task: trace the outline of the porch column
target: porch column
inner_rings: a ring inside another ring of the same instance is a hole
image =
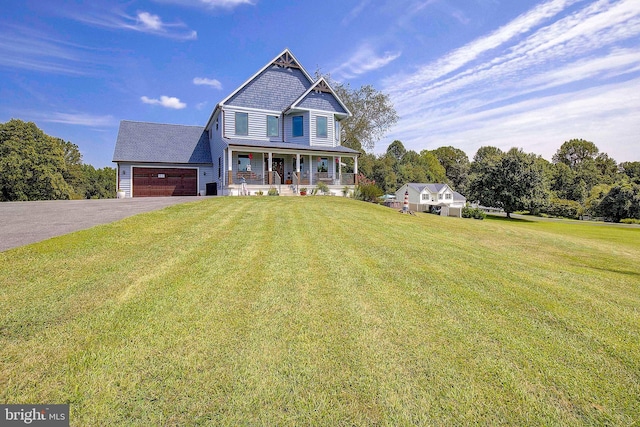
[[[298,175],[299,177],[300,173],[300,154],[298,153],[296,153],[296,172]]]
[[[272,154],[270,151],[268,154],[268,183],[270,186],[273,182],[272,169]]]
[[[342,163],[341,156],[339,156],[338,159],[338,176],[337,178],[339,183],[342,184]]]
[[[311,155],[309,155],[309,184],[312,185],[313,185],[313,156]],[[317,170],[317,165],[316,168]]]
[[[232,171],[233,165],[232,150],[230,147],[227,149],[228,153],[228,183],[229,185],[233,184],[233,176]]]
[[[360,184],[358,182],[358,156],[355,156],[354,159],[354,184],[356,185]]]

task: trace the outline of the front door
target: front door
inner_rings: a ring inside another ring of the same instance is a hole
[[[284,159],[282,158],[273,158],[272,161],[272,171],[277,172],[280,177],[280,184],[284,184]],[[266,158],[265,161],[265,170],[268,170],[268,158]]]

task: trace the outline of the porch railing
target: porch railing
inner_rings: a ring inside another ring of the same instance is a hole
[[[342,173],[340,179],[340,184],[343,185],[356,185],[356,174],[352,173]]]
[[[281,191],[281,187],[282,179],[278,172],[276,171],[272,171],[267,173],[268,178],[267,182],[273,189],[274,185],[280,195]]]
[[[299,173],[297,172],[293,172],[292,177],[293,181],[292,182],[292,187],[294,191],[295,194],[299,194],[299,183],[300,185]]]

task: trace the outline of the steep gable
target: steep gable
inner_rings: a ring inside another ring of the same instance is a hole
[[[301,97],[294,101],[290,108],[291,110],[298,109],[305,109],[327,111],[333,112],[340,115],[350,116],[351,114],[345,105],[341,101],[323,77],[309,87]]]
[[[220,103],[231,106],[277,111],[284,111],[313,85],[313,80],[290,52],[286,49],[229,96],[229,97]]]

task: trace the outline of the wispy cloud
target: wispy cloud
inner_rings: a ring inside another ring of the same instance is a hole
[[[83,75],[91,73],[101,66],[94,56],[92,49],[84,46],[63,41],[49,34],[44,34],[32,28],[16,26],[7,26],[0,34],[0,65],[8,67],[40,72],[73,75]]]
[[[257,2],[257,0],[156,0],[157,2],[162,3],[166,3],[192,7],[202,7],[210,9],[214,9],[218,8],[223,9],[232,9],[242,5],[255,5]]]
[[[105,10],[95,9],[90,11],[82,13],[72,13],[70,17],[80,22],[93,26],[112,29],[118,29],[136,31],[140,32],[178,40],[193,40],[197,39],[197,32],[188,28],[187,25],[179,21],[169,23],[165,23],[160,16],[151,13],[146,11],[138,11],[135,16],[131,15],[119,10]]]
[[[340,65],[335,69],[331,71],[331,76],[338,79],[345,78],[345,79],[352,78],[383,67],[390,63],[401,56],[401,52],[397,51],[386,51],[381,54],[376,53],[372,46],[365,43],[352,55],[349,60]]]
[[[217,79],[213,79],[197,77],[193,79],[193,84],[198,85],[204,85],[214,87],[212,88],[220,90],[222,89],[222,85]]]
[[[610,129],[609,123],[627,122],[625,127],[637,129],[632,120],[637,119],[640,103],[635,96],[622,96],[614,103],[597,101],[598,97],[609,100],[609,90],[621,95],[626,91],[636,92],[640,70],[640,5],[636,0],[595,0],[585,4],[570,0],[552,0],[543,3],[494,32],[446,55],[408,75],[395,75],[385,80],[383,89],[389,93],[401,117],[392,138],[401,140],[409,147],[424,148],[457,143],[471,156],[479,146],[503,144],[504,149],[531,138],[538,138],[539,153],[548,157],[559,147],[568,131],[574,131],[573,137],[585,137],[580,131],[590,129],[598,136],[614,135],[595,131],[595,127]]]
[[[39,111],[25,110],[23,111],[14,112],[27,120],[40,121],[44,122],[66,124],[97,128],[104,128],[117,126],[117,120],[111,115],[97,115],[81,112],[71,112]]]
[[[162,106],[166,108],[177,109],[181,109],[186,108],[187,104],[180,101],[180,99],[176,97],[161,96],[160,99],[156,99],[150,98],[146,96],[142,96],[140,100],[144,103],[154,105],[158,105]]]
[[[361,0],[357,5],[346,14],[341,23],[341,25],[345,26],[347,25],[359,16],[370,2],[372,0]]]

